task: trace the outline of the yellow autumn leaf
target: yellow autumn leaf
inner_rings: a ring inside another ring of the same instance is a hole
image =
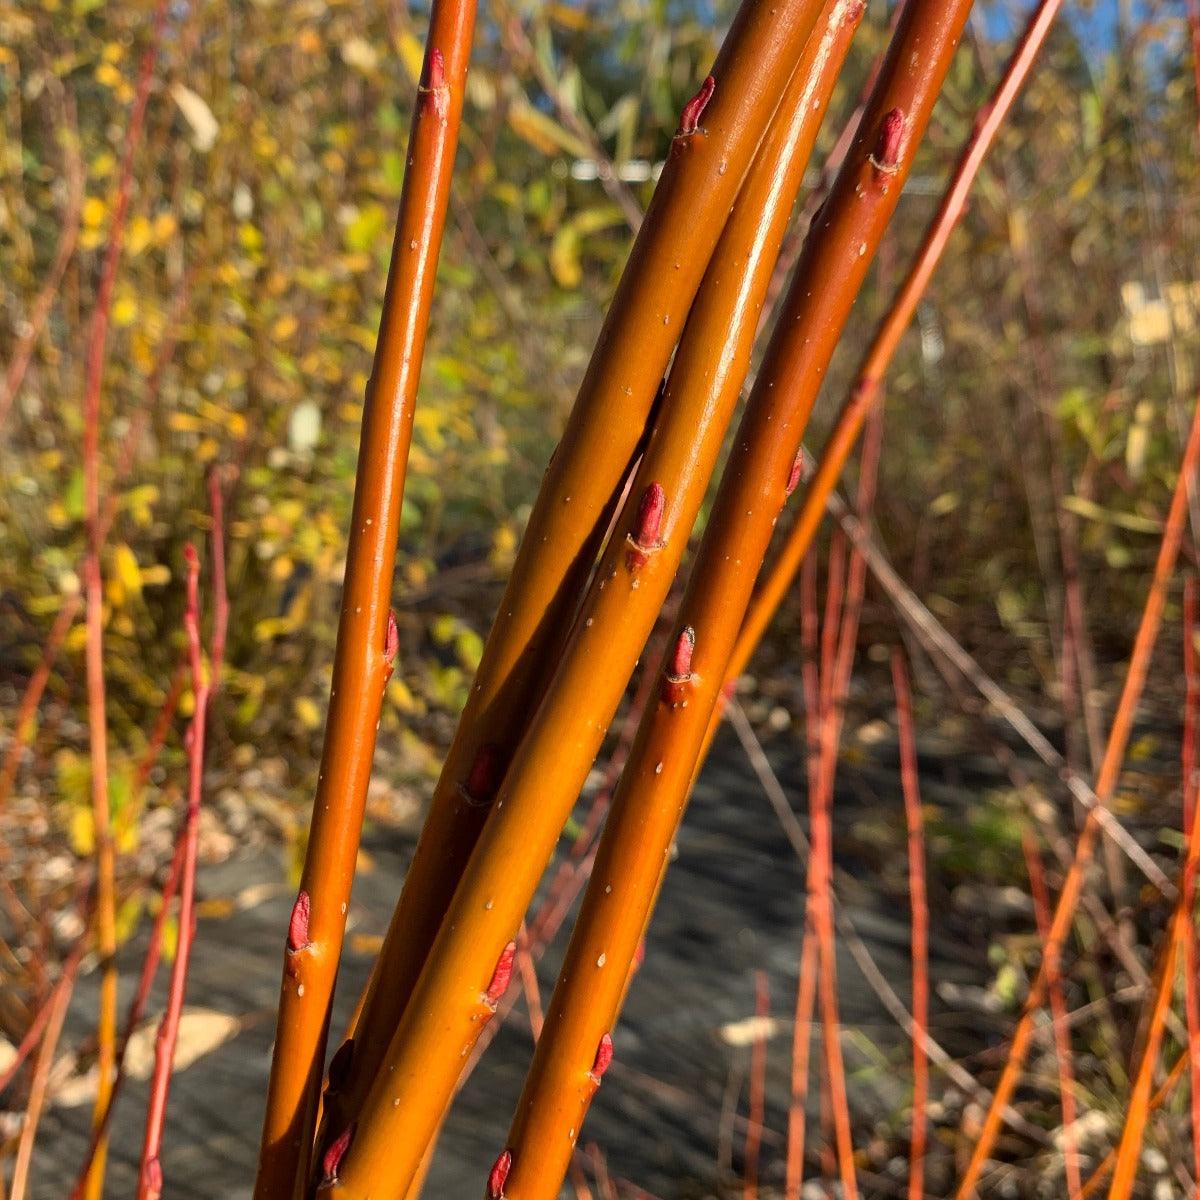
[[[136,318],[138,313],[138,305],[133,296],[127,294],[118,298],[114,303],[111,310],[113,323],[116,327],[122,328],[130,326]]]
[[[95,844],[93,815],[91,809],[80,804],[72,810],[69,828],[69,836],[72,848],[79,857],[87,857],[93,853]]]
[[[394,678],[388,683],[387,692],[389,700],[403,712],[410,713],[416,710],[416,702],[410,690],[400,678]]]
[[[297,717],[305,728],[313,730],[319,727],[321,719],[320,710],[313,700],[307,697],[296,697],[293,702],[293,709]]]
[[[295,333],[298,327],[297,318],[291,314],[284,314],[272,325],[271,336],[278,341],[285,341]]]
[[[415,83],[419,82],[423,70],[424,54],[424,49],[420,41],[411,32],[403,31],[398,38],[397,49],[405,70],[411,82]]]
[[[570,155],[582,158],[589,157],[589,150],[585,144],[548,115],[535,108],[525,97],[519,97],[511,106],[508,113],[509,124],[520,137],[536,149],[548,155],[565,152]]]
[[[119,543],[113,550],[113,565],[114,573],[129,596],[138,598],[141,594],[143,578],[136,556],[131,548],[126,543]]]
[[[98,197],[93,196],[87,198],[82,208],[82,220],[85,227],[95,230],[102,225],[106,218],[108,210],[104,201]]]
[[[126,239],[127,251],[131,257],[135,257],[143,252],[151,242],[153,235],[153,229],[149,220],[144,216],[139,214],[132,218],[128,225]]]

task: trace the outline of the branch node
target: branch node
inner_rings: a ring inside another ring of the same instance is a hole
[[[389,674],[393,668],[399,647],[399,636],[397,618],[394,610],[389,610],[383,655],[385,665]]]
[[[434,46],[430,51],[426,69],[425,82],[418,87],[418,93],[425,98],[425,108],[443,121],[447,120],[450,90],[445,77],[445,62],[443,52]]]
[[[790,498],[803,478],[804,466],[803,453],[799,453],[795,459],[790,469],[789,477],[785,489],[785,498]]]

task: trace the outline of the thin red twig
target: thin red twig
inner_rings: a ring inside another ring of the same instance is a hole
[[[1048,975],[1047,984],[1058,1071],[1062,1113],[1064,1164],[1068,1193],[1072,1200],[1080,1200],[1082,1184],[1074,1126],[1076,1118],[1075,1083],[1067,1007],[1060,974],[1056,969]],[[1049,935],[1051,910],[1048,892],[1036,843],[1031,832],[1027,828],[1023,833],[1022,843],[1030,882],[1039,937],[1045,940]]]
[[[203,784],[205,731],[210,687],[205,674],[199,624],[199,559],[194,547],[189,544],[185,551],[187,567],[187,604],[184,616],[195,704],[188,738],[189,780],[178,924],[178,944],[172,968],[167,1008],[158,1032],[138,1184],[137,1200],[157,1200],[162,1193],[163,1179],[160,1158],[163,1128],[175,1048],[185,995],[195,919],[195,884],[200,808]]]
[[[928,1027],[929,993],[928,964],[928,910],[925,881],[924,832],[914,731],[911,694],[902,653],[897,647],[892,654],[892,676],[897,705],[901,776],[907,828],[909,883],[912,917],[911,950],[912,965],[913,1071],[914,1076],[909,1185],[909,1200],[920,1200],[924,1193],[925,1153],[927,1128],[928,1066],[924,1035]]]
[[[792,1053],[791,1098],[788,1115],[785,1200],[800,1200],[803,1173],[811,1036],[811,1023],[815,997],[817,943],[814,931],[806,918],[800,960],[794,1023]]]
[[[1200,665],[1195,641],[1200,634],[1196,577],[1189,577],[1185,583],[1184,602],[1184,661],[1186,693],[1183,753],[1183,825],[1185,836],[1190,838],[1195,817],[1196,786],[1195,769],[1197,728],[1200,715]],[[1190,1110],[1193,1143],[1194,1177],[1200,1181],[1200,989],[1197,978],[1198,956],[1197,933],[1194,927],[1189,927],[1184,940],[1185,1013],[1188,1032],[1188,1058],[1191,1083]],[[1193,912],[1195,885],[1195,866],[1189,862],[1183,874],[1181,903],[1185,912]],[[1193,27],[1200,35],[1200,23]]]

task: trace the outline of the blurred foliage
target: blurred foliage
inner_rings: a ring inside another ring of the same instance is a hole
[[[362,401],[377,325],[423,34],[423,11],[344,0],[273,0],[250,4],[175,0],[151,98],[113,310],[103,397],[105,473],[117,510],[106,551],[106,644],[115,807],[142,803],[131,783],[181,653],[180,549],[208,530],[205,469],[220,463],[227,489],[230,641],[212,765],[237,772],[267,754],[287,763],[286,789],[304,793],[312,782],[327,691]],[[999,147],[891,378],[879,521],[903,570],[968,644],[1021,643],[1010,668],[1035,674],[1047,632],[1047,579],[1029,528],[1050,453],[1061,460],[1096,627],[1120,654],[1179,456],[1174,408],[1194,387],[1198,177],[1194,102],[1181,16],[1167,8],[1114,45],[1083,48],[1071,26],[1061,27]],[[483,12],[418,411],[395,592],[403,642],[379,745],[393,776],[418,778],[432,770],[465,693],[524,520],[630,243],[622,206],[646,204],[680,107],[713,58],[730,7],[630,0],[610,5],[512,2]],[[68,215],[68,164],[77,156],[86,175],[78,241],[5,429],[0,507],[0,701],[11,711],[65,593],[75,590],[82,543],[81,361],[140,57],[150,34],[150,5],[79,0],[0,0],[0,344],[7,364],[52,262]],[[959,57],[892,235],[833,372],[818,430],[933,207],[944,176],[1004,53],[1003,10],[991,7]],[[40,719],[53,723],[58,795],[84,797],[82,626],[71,632]],[[822,138],[830,146],[887,28],[881,5],[866,23]],[[91,837],[84,817],[70,817],[78,849]]]

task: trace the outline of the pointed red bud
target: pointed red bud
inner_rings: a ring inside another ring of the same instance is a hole
[[[689,676],[691,672],[691,666],[695,643],[695,634],[693,628],[689,626],[683,629],[678,638],[673,653],[670,673],[673,677],[680,678]]]
[[[680,633],[673,650],[669,667],[661,691],[662,699],[673,708],[686,704],[686,690],[693,677],[691,668],[695,642],[695,632],[689,625]]]
[[[465,791],[468,799],[478,804],[488,803],[494,798],[501,775],[500,751],[498,746],[488,743],[480,747],[472,764],[465,786]]]
[[[627,565],[631,571],[644,565],[650,553],[661,548],[663,543],[659,535],[666,504],[666,495],[662,485],[655,481],[647,486],[640,500],[633,528],[628,536],[630,547],[627,556]]]
[[[785,490],[785,498],[790,497],[800,483],[803,473],[803,457],[801,453],[794,461],[790,470],[789,476]]]
[[[389,669],[393,666],[399,647],[399,637],[397,619],[394,611],[389,611],[385,637],[384,656],[385,663]]]
[[[613,1058],[613,1043],[610,1034],[605,1033],[599,1041],[594,1060],[590,1073],[597,1081],[603,1076]]]
[[[665,509],[666,497],[663,487],[657,482],[651,482],[645,490],[639,504],[634,533],[635,540],[644,547],[651,547],[657,543]]]
[[[488,1200],[503,1200],[504,1194],[504,1186],[510,1172],[513,1160],[511,1150],[505,1149],[497,1158],[488,1175],[486,1196]]]
[[[308,945],[309,939],[308,935],[311,909],[311,902],[308,892],[301,891],[295,901],[289,922],[287,940],[288,949],[294,952],[301,950]]]
[[[515,941],[510,941],[502,950],[494,970],[492,978],[484,995],[485,1001],[490,1005],[496,1005],[507,989],[512,977],[514,960],[517,948]]]
[[[699,126],[699,121],[715,90],[715,78],[710,74],[705,79],[696,95],[686,103],[682,111],[677,135],[686,135],[694,133]]]
[[[871,158],[872,163],[879,171],[894,172],[898,166],[906,121],[904,111],[897,107],[890,110],[883,118],[876,149]]]
[[[335,1182],[338,1177],[338,1169],[350,1145],[354,1131],[354,1126],[352,1125],[345,1130],[329,1145],[322,1159],[323,1183]]]

